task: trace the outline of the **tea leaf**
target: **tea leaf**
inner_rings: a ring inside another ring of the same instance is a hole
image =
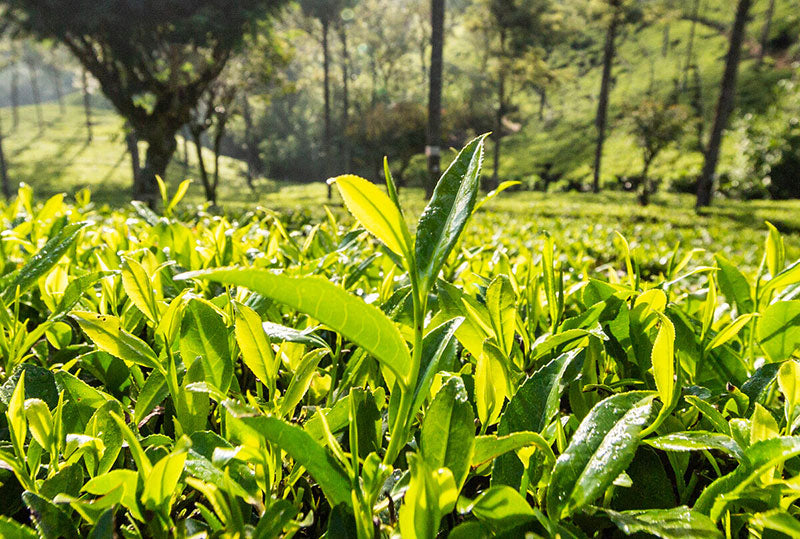
[[[229,284],[247,287],[251,290],[286,304],[313,317],[362,347],[373,355],[395,374],[405,385],[409,384],[411,360],[407,347],[399,331],[389,319],[379,310],[327,281],[317,277],[289,277],[264,270],[245,268],[221,268],[180,274],[176,279],[207,279]]]
[[[184,363],[189,365],[198,358],[202,362],[207,381],[222,393],[226,393],[230,386],[233,375],[233,366],[228,345],[227,329],[220,316],[215,309],[202,300],[192,298],[187,304],[181,326],[180,350]]]
[[[552,519],[561,519],[594,500],[604,492],[633,459],[639,441],[638,437],[650,417],[653,397],[644,392],[630,392],[612,396],[595,405],[581,423],[564,452],[557,458],[547,495],[547,510]]]
[[[73,311],[69,314],[78,322],[81,328],[100,349],[113,355],[129,363],[137,364],[147,367],[160,369],[160,364],[154,352],[144,341],[121,328],[119,317],[88,312]]]
[[[398,208],[381,189],[371,182],[363,178],[353,175],[336,176],[332,181],[338,188],[347,208],[360,224],[381,241],[390,249],[408,260],[411,253],[411,238],[406,224]]]
[[[32,286],[42,276],[51,270],[71,247],[87,223],[74,223],[64,227],[55,235],[49,239],[45,245],[18,270],[0,279],[0,286],[3,296],[7,299],[13,297],[17,289],[22,293]]]
[[[759,341],[772,362],[782,361],[790,357],[800,344],[800,299],[792,301],[782,301],[774,303],[763,311],[757,326],[757,333]]]
[[[306,468],[308,472],[319,484],[333,505],[343,503],[349,506],[352,502],[350,492],[350,481],[344,469],[331,455],[306,432],[300,428],[276,418],[263,416],[259,417],[242,417],[236,418],[264,439],[289,454],[299,464]]]
[[[474,415],[462,379],[453,376],[439,391],[426,413],[421,432],[420,443],[421,454],[427,464],[435,468],[445,467],[450,469],[457,488],[462,485],[466,477],[471,462],[475,435]]]
[[[487,135],[483,135],[468,143],[461,151],[441,177],[428,204],[424,210],[417,226],[415,249],[418,275],[424,290],[430,289],[447,257],[459,238],[475,206],[479,184],[479,176],[483,158],[483,141]]]
[[[661,326],[659,329],[652,348],[651,359],[656,385],[661,400],[665,406],[669,406],[672,402],[675,391],[675,380],[674,351],[675,331],[674,326],[667,316],[658,312],[661,322]]]
[[[632,510],[619,512],[608,509],[603,510],[619,528],[628,535],[640,533],[650,534],[663,539],[671,539],[679,537],[689,539],[722,538],[722,534],[713,522],[707,516],[691,510],[687,507],[683,506],[667,509]]]

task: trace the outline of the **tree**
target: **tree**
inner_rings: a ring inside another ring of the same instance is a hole
[[[214,207],[217,203],[217,190],[219,183],[219,160],[222,141],[225,135],[227,124],[234,112],[233,108],[237,96],[238,88],[235,80],[228,80],[221,77],[208,87],[189,124],[196,150],[199,169],[207,201]],[[211,143],[213,154],[213,170],[210,178],[202,154],[202,134],[211,129]]]
[[[499,164],[501,153],[501,142],[507,130],[506,115],[512,111],[513,105],[512,98],[515,91],[513,85],[521,86],[530,83],[531,67],[536,65],[543,56],[542,48],[548,44],[557,30],[555,23],[547,20],[547,13],[551,6],[549,0],[483,0],[476,6],[480,9],[475,15],[472,27],[486,37],[490,56],[489,69],[495,87],[496,103],[493,134],[494,146],[494,159],[492,176],[485,184],[486,189],[495,187],[499,181]]]
[[[3,147],[3,128],[0,122],[0,184],[3,194],[7,201],[11,199],[11,193],[10,184],[7,172],[7,167]]]
[[[2,191],[3,195],[7,201],[11,199],[11,192],[3,146],[3,135],[4,137],[2,119],[0,116],[0,188]],[[13,64],[13,59],[7,60],[0,58],[0,73],[8,65]]]
[[[771,25],[775,6],[775,0],[770,0],[766,11],[763,25],[760,40],[760,46],[757,59],[758,65],[762,64],[768,43]]]
[[[666,103],[647,99],[638,105],[630,114],[633,124],[632,132],[637,138],[643,153],[643,169],[638,180],[639,186],[639,202],[643,207],[648,204],[651,196],[657,190],[657,181],[648,177],[650,166],[657,156],[666,148],[682,136],[689,118],[689,113],[685,106],[674,104],[670,105]]]
[[[748,12],[751,6],[751,0],[739,0],[737,6],[733,27],[730,34],[729,45],[724,72],[722,77],[719,97],[713,124],[705,156],[704,164],[698,184],[696,203],[696,208],[699,209],[710,204],[712,196],[714,178],[718,161],[723,132],[727,124],[728,118],[733,109],[734,105],[737,75]]]
[[[445,0],[431,0],[431,51],[428,108],[427,141],[426,150],[429,177],[424,186],[427,199],[432,196],[433,188],[440,174],[440,147],[442,138],[441,127],[443,48],[444,38],[444,26]]]
[[[331,148],[332,132],[330,98],[330,56],[329,35],[331,27],[339,19],[341,12],[348,4],[348,0],[301,0],[300,3],[303,13],[307,16],[317,20],[321,26],[320,39],[323,56],[323,129],[323,158],[328,165],[331,157]],[[332,199],[332,186],[328,183],[327,190],[328,198]],[[330,169],[326,168],[324,174],[328,175]]]
[[[176,147],[175,134],[189,119],[192,110],[206,89],[220,73],[234,50],[240,46],[246,32],[256,21],[274,13],[285,0],[198,0],[193,2],[144,0],[136,2],[124,0],[62,2],[55,0],[1,0],[0,19],[5,27],[17,32],[61,42],[98,81],[103,92],[121,115],[130,123],[138,138],[147,144],[144,166],[134,180],[133,197],[154,204],[159,194],[154,176],[164,174]]]
[[[342,11],[342,15],[338,20],[336,26],[341,46],[342,101],[341,122],[342,129],[340,130],[339,143],[339,147],[342,160],[343,170],[350,170],[351,166],[351,150],[349,141],[344,134],[350,121],[349,113],[350,111],[350,79],[352,70],[350,53],[348,43],[348,28],[353,17],[352,10],[346,9]]]
[[[413,157],[424,150],[426,126],[426,110],[421,104],[407,102],[402,102],[389,105],[380,102],[359,117],[359,121],[351,125],[347,134],[355,143],[355,161],[363,170],[370,170],[376,180],[381,174],[383,156],[391,156],[390,163],[393,167],[393,175],[398,187],[406,186],[407,182],[406,171]]]
[[[611,79],[611,72],[615,54],[615,42],[618,30],[622,17],[622,0],[609,0],[608,5],[610,11],[603,52],[603,63],[599,96],[595,124],[597,132],[597,140],[594,160],[592,189],[594,193],[600,192],[600,179],[603,147],[605,140],[605,136]]]
[[[83,98],[83,103],[85,122],[87,133],[87,144],[91,143],[93,139],[92,120],[91,95],[94,91],[97,82],[92,78],[90,76],[86,69],[81,69],[80,76],[80,85]]]

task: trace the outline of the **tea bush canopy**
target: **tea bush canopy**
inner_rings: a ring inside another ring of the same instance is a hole
[[[0,324],[0,538],[322,538],[393,539],[658,537],[663,538],[800,537],[800,200],[800,48],[800,13],[794,0],[388,0],[100,1],[0,0]]]

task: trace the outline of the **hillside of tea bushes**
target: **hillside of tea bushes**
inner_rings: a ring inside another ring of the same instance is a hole
[[[58,195],[39,205],[28,186],[0,211],[0,537],[494,537],[617,537],[634,534],[668,537],[800,536],[797,500],[800,496],[800,357],[800,267],[797,241],[769,223],[759,228],[757,245],[750,230],[714,246],[713,233],[683,223],[615,233],[612,226],[590,221],[571,228],[552,214],[553,236],[543,234],[534,216],[514,210],[515,193],[477,193],[483,150],[481,137],[464,148],[444,175],[424,211],[401,206],[391,178],[385,189],[355,176],[339,176],[334,183],[350,215],[334,208],[319,219],[258,208],[225,216],[181,206],[187,183],[172,191],[162,184],[163,205],[155,212],[142,205],[110,212],[94,206],[87,191],[68,202]],[[677,246],[683,225],[688,241]],[[606,214],[625,211],[608,204]]]

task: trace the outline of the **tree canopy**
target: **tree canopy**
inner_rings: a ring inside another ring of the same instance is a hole
[[[151,201],[157,192],[154,175],[163,174],[176,146],[174,135],[190,118],[191,111],[207,87],[220,74],[232,52],[242,44],[245,33],[257,22],[275,13],[285,0],[142,0],[138,1],[116,0],[105,1],[81,0],[66,3],[55,0],[3,0],[0,4],[4,30],[62,42],[98,81],[104,94],[132,126],[138,138],[148,143],[145,165],[134,182],[134,198]]]

